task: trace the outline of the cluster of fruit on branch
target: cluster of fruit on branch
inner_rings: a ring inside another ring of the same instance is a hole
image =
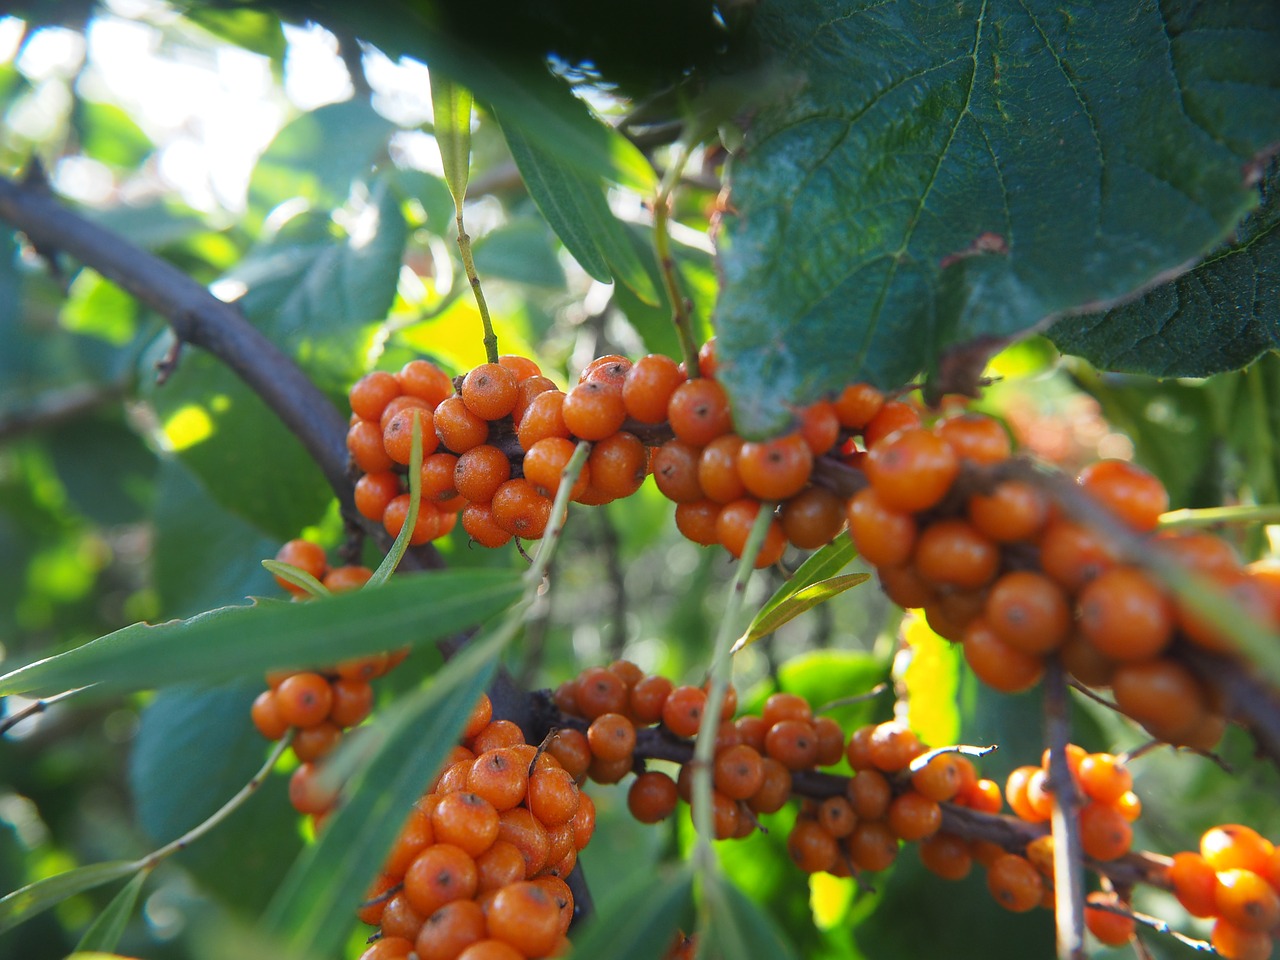
[[[355,507],[396,536],[411,513],[411,489],[421,495],[410,544],[428,543],[461,523],[471,541],[492,547],[542,536],[566,465],[581,440],[592,450],[569,495],[591,506],[635,493],[651,473],[687,539],[740,556],[761,509],[773,514],[755,565],[780,561],[789,545],[809,551],[847,534],[895,603],[922,611],[935,632],[959,645],[974,674],[997,690],[1016,693],[1038,684],[1050,657],[1161,741],[1208,751],[1218,742],[1233,706],[1197,674],[1190,651],[1223,657],[1247,671],[1228,633],[1174,596],[1152,569],[1165,562],[1216,582],[1245,616],[1272,630],[1280,623],[1280,576],[1270,564],[1244,565],[1226,542],[1209,534],[1157,530],[1169,500],[1157,478],[1125,460],[1101,460],[1083,469],[1069,488],[1016,456],[1000,421],[967,411],[932,417],[920,406],[860,383],[797,412],[793,432],[764,442],[737,436],[725,392],[715,379],[714,340],[702,349],[695,377],[666,356],[600,358],[564,393],[527,358],[503,357],[454,380],[426,360],[368,375],[352,386],[348,445],[356,470]],[[364,960],[542,957],[562,952],[574,902],[564,880],[591,831],[584,782],[617,783],[633,773],[628,808],[644,824],[664,820],[692,796],[693,743],[708,695],[620,661],[588,670],[543,699],[533,747],[515,725],[489,719],[482,703],[445,769],[412,811],[361,916],[380,928]],[[903,723],[890,722],[846,732],[794,694],[775,694],[759,714],[737,717],[731,688],[716,736],[709,821],[717,839],[749,836],[794,796],[801,805],[786,846],[799,869],[848,876],[886,869],[904,842],[918,842],[922,863],[942,878],[962,879],[979,863],[996,902],[1017,912],[1053,904],[1053,836],[1046,823],[1055,801],[1047,764],[1016,769],[1003,789],[981,777],[963,747],[929,751]],[[1105,944],[1130,941],[1136,924],[1127,899],[1135,881],[1170,889],[1193,916],[1214,917],[1213,946],[1230,960],[1264,960],[1280,917],[1280,854],[1247,826],[1226,825],[1207,832],[1199,853],[1130,854],[1131,824],[1141,811],[1124,759],[1071,747],[1067,750],[1082,848],[1103,884],[1088,896],[1086,925]],[[367,681],[391,661],[374,658],[329,670],[274,677],[253,712],[262,733],[274,738],[295,727],[294,805],[321,820],[336,799],[312,789],[314,767],[358,716],[347,688]],[[334,589],[361,585],[361,567],[329,572],[322,550],[294,540],[277,556]],[[423,457],[416,481],[406,478],[416,425]],[[500,801],[489,770],[500,757],[505,779]],[[509,909],[543,919],[507,923]],[[517,925],[546,933],[521,941]],[[851,776],[821,770],[847,762]]]

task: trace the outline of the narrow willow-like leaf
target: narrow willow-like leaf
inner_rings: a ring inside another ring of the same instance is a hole
[[[795,949],[784,940],[772,921],[765,915],[761,907],[747,898],[730,882],[718,873],[708,877],[703,894],[707,902],[707,924],[698,934],[702,946],[699,955],[704,960],[796,960]]]
[[[378,652],[392,645],[430,642],[472,626],[508,606],[521,592],[520,574],[498,570],[460,570],[397,577],[381,587],[342,593],[304,603],[260,601],[252,605],[222,608],[185,620],[154,625],[135,624],[64,653],[18,668],[0,678],[0,693],[41,696],[80,686],[96,685],[100,691],[123,692],[193,681],[211,683],[276,668],[313,666]]]
[[[331,593],[322,583],[309,573],[291,564],[272,559],[261,560],[262,567],[274,576],[298,587],[313,597],[326,597]]]
[[[141,890],[149,875],[149,871],[143,870],[138,872],[116,895],[85,932],[77,946],[77,951],[111,951],[115,949],[133,913]]]
[[[456,740],[478,698],[494,674],[500,649],[512,632],[499,628],[484,641],[471,645],[441,671],[430,685],[402,701],[385,717],[373,751],[353,778],[347,793],[315,845],[303,852],[268,909],[263,922],[268,932],[285,940],[299,955],[320,957],[335,954],[354,924],[354,913],[414,803],[421,795]]]
[[[445,178],[458,210],[462,208],[469,176],[470,152],[470,125],[473,101],[470,92],[437,73],[432,73],[430,83],[434,117],[434,134],[440,149]]]
[[[868,579],[866,574],[835,576],[837,572],[848,564],[857,554],[850,538],[839,537],[810,556],[774,594],[755,616],[747,630],[734,646],[734,652],[756,641],[802,613]]]
[[[607,957],[611,960],[646,960],[663,955],[673,938],[690,903],[692,888],[692,873],[686,864],[673,871],[660,871],[656,876],[646,872],[636,873],[598,908],[597,913],[581,935],[575,934],[572,957],[582,960],[596,960]]]
[[[132,861],[109,861],[84,866],[37,881],[0,898],[0,934],[5,932],[36,915],[73,896],[122,878],[138,871],[139,863]]]

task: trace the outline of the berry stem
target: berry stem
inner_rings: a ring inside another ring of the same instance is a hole
[[[497,363],[499,359],[498,343],[480,280],[475,267],[470,238],[464,229],[462,204],[460,200],[456,206],[457,241],[465,272],[479,311],[484,333],[483,341],[488,362]]]
[[[151,870],[166,858],[184,849],[218,825],[243,805],[261,786],[292,741],[292,734],[288,734],[275,744],[264,764],[246,784],[221,807],[202,822],[178,838],[137,861],[134,866],[140,870]]]
[[[1078,817],[1079,800],[1068,765],[1066,748],[1070,738],[1070,718],[1065,669],[1056,655],[1046,662],[1044,708],[1049,758],[1049,781],[1053,797],[1051,823],[1054,840],[1054,864],[1055,912],[1058,957],[1062,960],[1081,960],[1085,955],[1084,921],[1083,856]]]

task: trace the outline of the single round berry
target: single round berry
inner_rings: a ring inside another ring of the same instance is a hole
[[[680,384],[672,394],[668,404],[667,419],[677,439],[692,446],[703,447],[715,438],[732,430],[732,419],[727,396],[718,382],[705,376]]]
[[[454,392],[452,380],[444,371],[429,361],[419,359],[406,363],[396,376],[404,393],[423,400],[433,409]]]
[[[517,379],[513,372],[499,363],[485,363],[469,371],[463,381],[460,394],[465,406],[475,415],[486,421],[496,420],[510,413],[515,405],[517,393]]]
[[[440,444],[447,450],[456,454],[460,454],[485,442],[489,434],[489,422],[468,408],[460,396],[455,395],[443,400],[433,413],[433,423]]]
[[[490,506],[494,522],[500,527],[513,535],[526,539],[539,539],[543,534],[550,517],[552,501],[540,494],[527,480],[521,478],[505,481],[494,494]]]
[[[1144,532],[1154,529],[1161,516],[1169,507],[1168,494],[1160,480],[1144,469],[1128,461],[1105,459],[1093,462],[1080,471],[1076,480],[1087,492],[1133,529]]]
[[[923,429],[908,429],[871,447],[866,460],[866,476],[889,508],[907,512],[917,512],[936,505],[949,490],[959,470],[959,460],[950,446],[942,439]]]
[[[743,443],[738,458],[738,473],[748,492],[762,500],[784,500],[800,492],[808,482],[813,467],[813,452],[800,434],[794,433],[766,441]]]
[[[489,503],[499,487],[511,478],[511,465],[505,453],[497,447],[489,444],[480,444],[461,454],[455,463],[454,487],[460,495],[473,502]]]
[[[628,791],[627,802],[630,813],[640,823],[652,824],[667,818],[673,813],[677,805],[678,793],[675,781],[665,773],[651,770],[638,775],[632,783]]]
[[[332,691],[328,680],[320,674],[308,672],[294,674],[285,679],[275,691],[277,710],[280,718],[290,726],[299,727],[308,727],[319,723],[327,718],[333,701]]]
[[[404,465],[409,464],[411,458],[412,436],[415,419],[418,423],[423,457],[434,453],[439,443],[435,430],[433,413],[429,410],[411,407],[400,411],[389,419],[383,429],[383,447],[394,462]]]
[[[562,417],[571,434],[581,439],[592,441],[602,440],[619,430],[625,421],[626,413],[620,384],[597,380],[590,380],[578,384],[565,395],[561,410]]]
[[[999,904],[1012,912],[1027,912],[1039,905],[1044,893],[1044,883],[1040,874],[1030,862],[1021,856],[1006,853],[998,857],[988,868],[987,879],[988,889]]]
[[[353,412],[364,420],[378,421],[383,410],[390,401],[401,394],[402,390],[401,384],[393,374],[383,371],[373,371],[357,380],[348,391],[348,398]]]
[[[651,354],[638,359],[627,372],[623,384],[623,398],[628,416],[642,423],[655,424],[666,421],[668,404],[672,393],[685,379],[676,362],[665,355]]]

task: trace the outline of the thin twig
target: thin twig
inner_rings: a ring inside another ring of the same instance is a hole
[[[1066,750],[1070,737],[1070,719],[1065,670],[1056,655],[1047,659],[1044,680],[1044,713],[1049,756],[1048,780],[1053,799],[1051,817],[1054,846],[1054,876],[1057,949],[1060,960],[1080,960],[1085,956],[1084,897],[1082,869],[1083,853],[1079,828],[1079,799],[1068,764]]]
[[[20,710],[0,720],[0,737],[6,733],[15,726],[25,720],[42,713],[52,705],[70,696],[84,688],[80,687],[60,693],[50,697],[35,700]],[[6,698],[0,698],[1,702]]]

